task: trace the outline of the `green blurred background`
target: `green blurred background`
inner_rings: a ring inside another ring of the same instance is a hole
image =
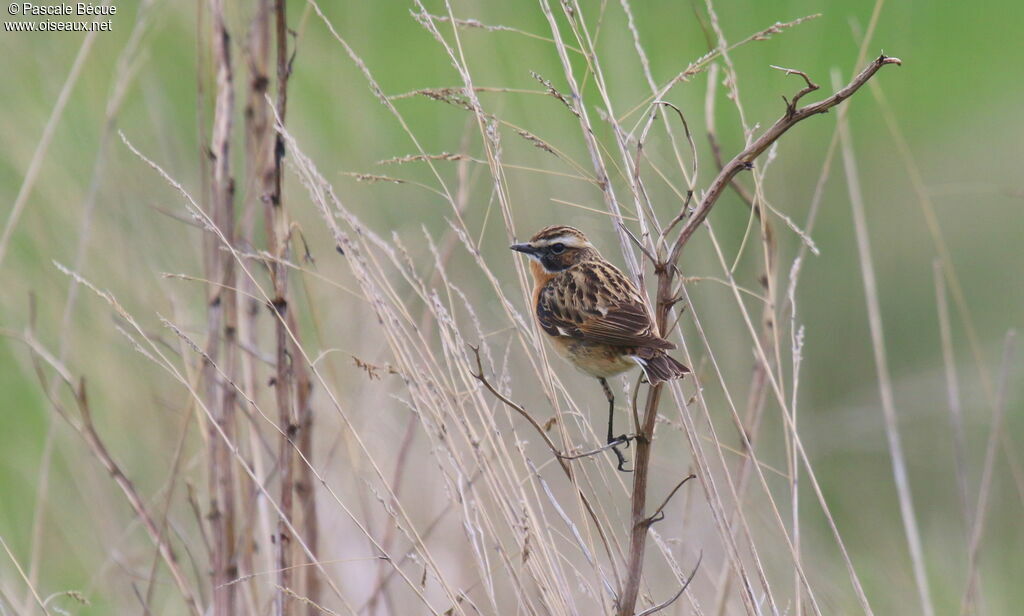
[[[36,335],[52,350],[68,343],[68,364],[90,379],[99,421],[117,456],[146,494],[159,490],[174,446],[166,437],[183,403],[179,392],[119,336],[107,307],[88,292],[77,299],[69,334],[60,328],[68,281],[51,263],[74,264],[89,185],[98,182],[83,274],[157,329],[156,313],[174,315],[202,331],[202,288],[160,278],[160,272],[200,273],[198,233],[166,213],[183,214],[178,196],[125,149],[114,132],[101,144],[106,110],[116,83],[127,84],[114,126],[188,188],[198,192],[195,5],[158,0],[149,5],[136,54],[117,68],[141,7],[117,0],[112,32],[95,35],[0,269],[0,327],[20,331],[29,323],[29,294],[37,297]],[[953,3],[883,2],[867,58],[883,51],[904,61],[875,77],[921,176],[977,330],[981,365],[970,352],[963,316],[952,308],[956,365],[963,397],[972,509],[992,413],[978,370],[996,380],[1006,331],[1024,326],[1024,189],[1019,168],[1024,157],[1024,46],[1020,41],[1024,10],[1018,2]],[[918,613],[916,595],[892,481],[845,178],[837,157],[812,235],[822,254],[807,258],[796,302],[807,334],[800,395],[801,431],[834,514],[877,614]],[[866,88],[850,103],[849,116],[864,194],[897,408],[938,613],[956,613],[963,588],[967,534],[957,489],[932,266],[939,254],[909,174],[874,94]],[[291,2],[290,18],[297,46],[287,123],[303,148],[367,225],[416,247],[424,226],[435,236],[445,233],[450,210],[438,197],[416,186],[360,183],[345,173],[378,173],[434,184],[425,166],[379,167],[376,162],[416,150],[325,26],[302,2]],[[130,513],[73,432],[53,417],[23,344],[5,338],[0,348],[0,531],[19,561],[28,560],[37,483],[48,425],[56,420],[41,584],[49,592],[88,587],[101,562],[114,569],[106,549]],[[768,67],[801,68],[828,90],[833,69],[848,79],[875,3],[846,0],[839,2],[720,2],[716,7],[725,36],[733,43],[774,23],[821,12],[821,17],[732,52],[748,123],[769,126],[800,82]],[[6,220],[85,34],[2,32],[0,46],[6,69],[0,83],[0,218]],[[324,12],[365,61],[388,95],[460,83],[439,44],[410,16],[410,2],[324,2]],[[1018,457],[998,456],[980,560],[985,614],[1017,614],[1024,599],[1024,493],[1013,466],[1024,458],[1020,351],[1009,370],[1004,448]],[[577,180],[513,169],[508,172],[519,237],[556,221],[583,227],[615,262],[622,262],[606,217],[552,202],[551,198],[603,208],[597,189]],[[476,85],[541,91],[530,70],[564,87],[561,67],[550,43],[509,32],[460,31]],[[775,207],[802,226],[835,125],[835,113],[811,119],[784,137],[766,176],[765,194]],[[653,0],[632,2],[654,77],[661,84],[709,49],[695,12],[707,18],[702,4]],[[539,94],[482,93],[485,108],[539,136],[589,168],[578,125],[558,102]],[[694,305],[742,399],[753,356],[730,290],[707,282],[691,285]],[[643,102],[649,93],[618,3],[608,2],[597,44],[618,114]],[[480,152],[479,138],[463,110],[415,97],[396,102],[427,152]],[[478,168],[465,221],[491,248],[484,253],[514,299],[520,300],[486,169]],[[818,508],[807,497],[804,541],[811,564],[838,579],[826,602],[837,614],[856,611],[840,561]],[[455,15],[549,36],[547,21],[533,2],[454,2]],[[329,339],[383,364],[387,355],[358,324],[366,309],[332,301],[323,307]],[[344,267],[293,174],[285,198],[305,231],[320,272],[331,277]],[[701,187],[714,175],[703,130],[705,73],[676,87],[669,98],[686,112],[701,150]],[[736,255],[748,222],[747,209],[729,192],[710,218],[729,260]],[[568,166],[505,131],[506,161],[565,174]],[[723,152],[736,152],[744,141],[735,109],[720,85],[715,105]],[[704,231],[683,256],[687,276],[722,275]],[[248,10],[228,1],[238,83],[245,84],[244,42]],[[766,457],[782,463],[779,413],[768,411]],[[651,180],[655,208],[667,220],[680,206],[665,184]],[[747,247],[736,275],[740,282],[755,287],[760,251]],[[777,220],[783,277],[799,245],[794,235]],[[1,588],[19,599],[24,591],[7,556],[0,556]],[[383,441],[400,434],[403,421],[384,417],[366,429]],[[452,271],[472,275],[472,259],[457,250]],[[91,613],[108,613],[100,581]],[[606,5],[586,1],[590,24]],[[484,305],[484,322],[498,320],[499,310]],[[668,161],[664,139],[651,147]],[[591,85],[584,96],[592,105],[599,101]]]

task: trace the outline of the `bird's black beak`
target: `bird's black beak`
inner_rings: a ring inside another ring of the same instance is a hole
[[[531,244],[527,243],[517,243],[519,244],[514,244],[509,247],[512,250],[520,252],[528,255],[536,253],[536,249]]]

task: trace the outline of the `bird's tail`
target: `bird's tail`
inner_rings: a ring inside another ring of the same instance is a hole
[[[661,352],[649,359],[645,360],[642,367],[650,383],[654,384],[679,378],[690,372],[689,368],[685,366],[666,353]]]

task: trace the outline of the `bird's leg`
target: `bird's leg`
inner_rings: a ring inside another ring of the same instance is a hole
[[[624,435],[617,438],[614,435],[613,423],[614,421],[614,395],[606,379],[604,378],[598,378],[599,381],[605,394],[607,400],[609,404],[609,413],[607,439],[607,443],[611,443],[624,438]]]
[[[613,427],[614,417],[614,395],[606,379],[602,377],[598,377],[609,404],[609,413],[607,439],[607,444],[612,445],[611,449],[615,454],[618,460],[617,470],[627,472],[631,470],[623,468],[626,461],[624,456],[615,445],[624,443],[628,449],[630,441],[635,437],[630,437],[624,434],[615,436]]]

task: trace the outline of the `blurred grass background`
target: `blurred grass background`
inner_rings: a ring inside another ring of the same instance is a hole
[[[1024,185],[1021,181],[1024,46],[1018,43],[1024,12],[1018,2],[984,3],[890,2],[883,5],[868,57],[883,51],[905,61],[877,78],[920,171],[977,328],[985,371],[997,375],[1005,332],[1024,325]],[[837,159],[812,236],[822,254],[807,260],[797,300],[806,335],[801,390],[801,431],[836,519],[878,614],[915,613],[916,596],[892,482],[845,182]],[[851,102],[849,114],[862,179],[899,418],[938,613],[957,613],[963,584],[966,530],[957,493],[933,277],[936,248],[879,104],[867,88]],[[40,463],[49,423],[56,421],[41,580],[50,592],[88,587],[100,563],[115,569],[122,557],[108,552],[129,511],[72,431],[53,417],[22,344],[0,342],[0,532],[21,562],[28,559]],[[289,97],[288,128],[368,226],[417,247],[423,225],[435,236],[447,231],[445,203],[417,186],[361,183],[344,173],[378,173],[433,184],[425,166],[379,167],[374,163],[415,150],[336,41],[301,1],[289,6],[297,50]],[[110,32],[96,35],[0,268],[0,327],[21,331],[29,321],[29,294],[37,297],[36,335],[51,348],[59,347],[67,280],[51,263],[74,264],[85,197],[93,180],[108,98],[123,76],[114,67],[136,20],[137,2],[122,1]],[[106,145],[83,273],[138,315],[172,314],[202,330],[202,288],[160,278],[160,272],[199,272],[198,232],[163,212],[181,212],[177,195],[140,164],[113,135]],[[175,390],[117,334],[107,308],[86,293],[75,304],[67,360],[90,379],[100,427],[144,494],[155,494],[163,482],[183,401]],[[874,2],[721,2],[716,9],[730,42],[779,22],[821,12],[821,17],[732,53],[749,122],[769,126],[799,83],[768,65],[803,69],[828,91],[832,69],[849,78]],[[194,4],[156,1],[152,5],[116,126],[186,186],[199,190]],[[84,34],[2,32],[0,46],[6,68],[0,83],[0,218],[6,219]],[[324,2],[324,11],[366,62],[388,94],[459,84],[458,77],[435,40],[411,18],[409,2]],[[1021,481],[1002,454],[997,460],[991,507],[981,552],[984,614],[1016,614],[1024,600],[1024,534]],[[552,198],[602,208],[593,186],[560,176],[509,170],[520,238],[549,223],[569,223],[583,228],[621,264],[606,217],[553,202]],[[561,68],[550,44],[514,33],[461,30],[477,85],[541,91],[530,70],[562,85]],[[806,121],[783,139],[766,180],[766,196],[774,206],[802,225],[835,124],[832,114]],[[709,49],[690,3],[661,0],[632,3],[655,78],[662,83]],[[484,105],[590,167],[575,121],[550,97],[514,92],[481,94]],[[647,89],[618,5],[609,2],[599,44],[619,115],[646,99]],[[735,383],[750,375],[749,339],[728,334],[741,321],[729,289],[704,281],[689,291]],[[960,317],[954,312],[954,345],[963,398],[971,486],[978,484],[991,414]],[[467,113],[434,101],[408,98],[397,102],[427,152],[458,152],[467,132]],[[388,358],[361,320],[372,318],[364,309],[331,300],[320,305],[327,347],[339,347],[379,364]],[[466,224],[484,237],[485,256],[519,298],[485,170],[477,170]],[[548,35],[547,23],[533,2],[454,2],[456,15]],[[335,278],[340,259],[293,175],[285,191],[321,274]],[[688,113],[702,157],[702,187],[712,175],[702,118],[707,75],[676,87],[669,98]],[[844,576],[824,521],[808,499],[804,547],[814,568]],[[710,217],[730,259],[735,256],[747,225],[747,209],[729,193]],[[1024,430],[1019,352],[1010,373],[1005,439],[1021,459]],[[521,139],[504,138],[507,161],[564,174],[567,166]],[[743,145],[736,112],[720,86],[716,109],[719,138],[728,157]],[[365,432],[384,443],[401,435],[405,413],[389,415],[386,395],[379,413],[362,417]],[[687,276],[720,275],[709,243],[702,236],[687,249],[682,262]],[[779,224],[783,275],[798,247],[795,236]],[[736,276],[754,287],[758,252],[748,248]],[[857,609],[846,590],[836,590],[826,603],[838,614]],[[9,560],[0,556],[4,592],[23,592]],[[666,218],[680,206],[662,184],[653,199]],[[93,606],[78,613],[112,613],[104,591],[94,589]],[[472,273],[471,259],[459,252],[450,265],[453,272]],[[366,381],[346,364],[341,380],[359,388]],[[233,14],[234,45],[244,40],[245,21]],[[765,433],[780,433],[778,413],[767,413]],[[237,75],[244,75],[244,54],[236,47]]]

